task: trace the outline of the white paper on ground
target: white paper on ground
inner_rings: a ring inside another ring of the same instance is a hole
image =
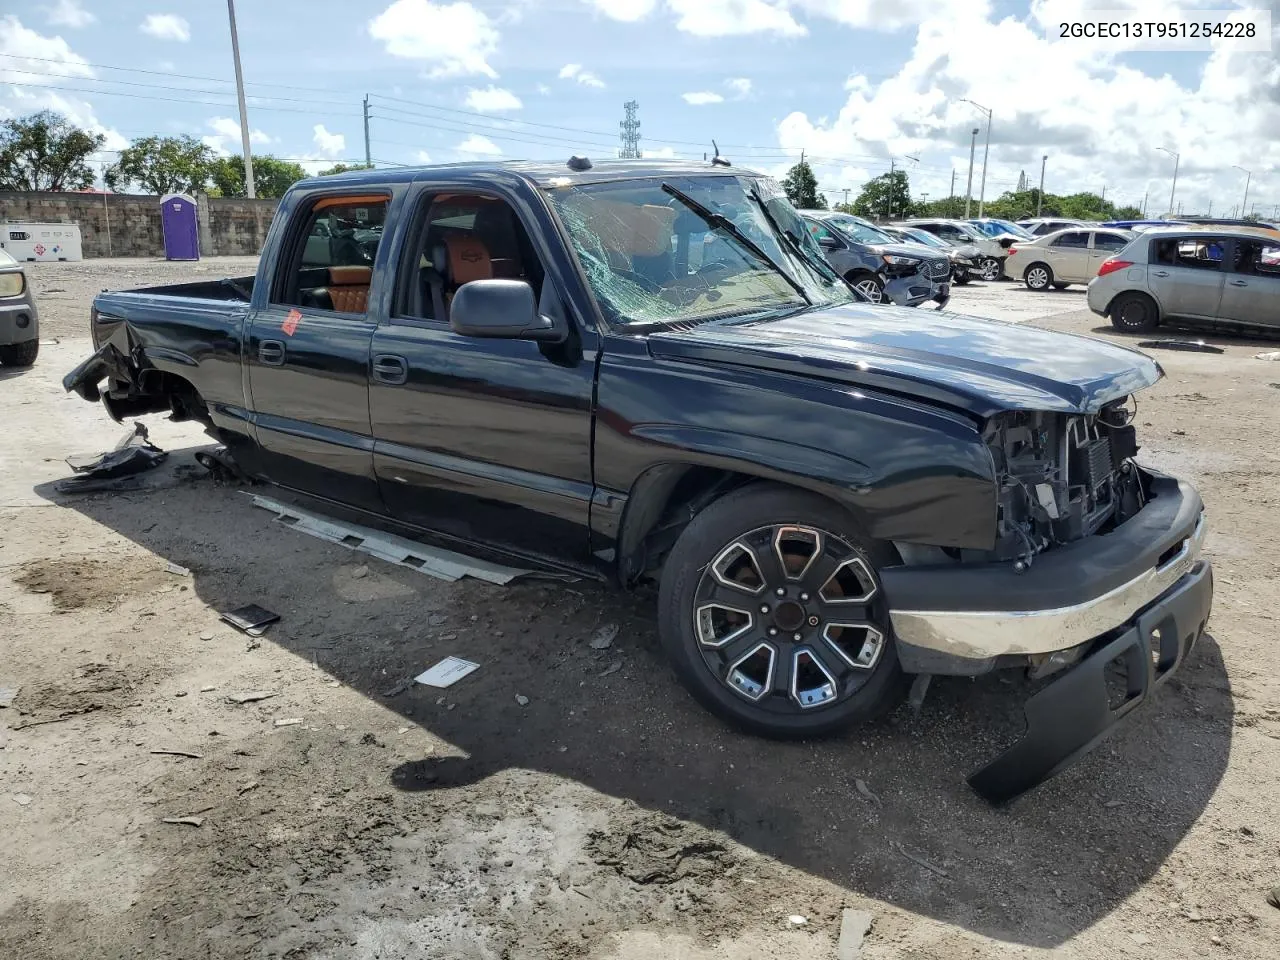
[[[479,667],[479,664],[456,657],[450,655],[415,678],[415,682],[438,688],[447,688]]]

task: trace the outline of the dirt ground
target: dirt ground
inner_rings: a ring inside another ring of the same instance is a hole
[[[1253,357],[1278,345],[1223,339],[1224,355],[1153,351],[1169,375],[1139,400],[1140,460],[1195,480],[1208,504],[1217,593],[1209,634],[1177,677],[1127,727],[1084,760],[1004,810],[987,807],[963,778],[1018,734],[1023,680],[1009,675],[935,681],[919,717],[906,709],[837,741],[781,745],[737,734],[701,711],[678,686],[657,648],[652,595],[623,596],[592,584],[442,582],[292,532],[252,505],[243,487],[217,483],[189,465],[206,438],[188,425],[149,418],[153,439],[172,454],[139,491],[71,497],[53,491],[67,455],[109,448],[123,428],[61,389],[60,377],[89,351],[84,322],[94,290],[252,271],[251,259],[184,265],[128,260],[34,266],[45,344],[32,371],[0,370],[0,688],[19,688],[0,723],[0,956],[20,958],[224,957],[659,960],[834,958],[842,908],[867,909],[875,918],[861,957],[1275,958],[1280,914],[1265,898],[1280,881],[1280,684],[1275,615],[1280,587],[1280,364]],[[1009,283],[960,288],[952,307],[1112,338],[1075,290],[1034,295]],[[478,661],[480,669],[445,692],[402,683],[449,653]],[[257,602],[283,615],[259,641],[218,622],[218,611]],[[588,642],[606,624],[620,628],[607,650]]]

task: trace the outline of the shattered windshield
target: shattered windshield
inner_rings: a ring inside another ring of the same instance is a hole
[[[552,187],[547,193],[563,222],[595,296],[611,322],[630,325],[681,323],[794,310],[857,300],[846,284],[827,266],[820,249],[774,180],[752,176],[707,175],[652,178]]]

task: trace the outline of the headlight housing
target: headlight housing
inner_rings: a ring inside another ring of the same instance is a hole
[[[883,254],[882,258],[886,264],[893,266],[898,266],[905,267],[918,265],[921,261],[917,258],[891,254]]]
[[[21,295],[25,288],[25,275],[20,271],[0,273],[0,297],[13,297]]]

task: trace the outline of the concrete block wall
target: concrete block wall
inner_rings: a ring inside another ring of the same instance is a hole
[[[110,257],[162,257],[164,253],[159,197],[142,195],[39,192],[0,192],[0,221],[67,222],[78,224],[81,230],[83,255],[87,258]],[[203,196],[199,198],[201,256],[232,255],[253,255],[260,252],[278,201],[222,198],[210,198]]]

